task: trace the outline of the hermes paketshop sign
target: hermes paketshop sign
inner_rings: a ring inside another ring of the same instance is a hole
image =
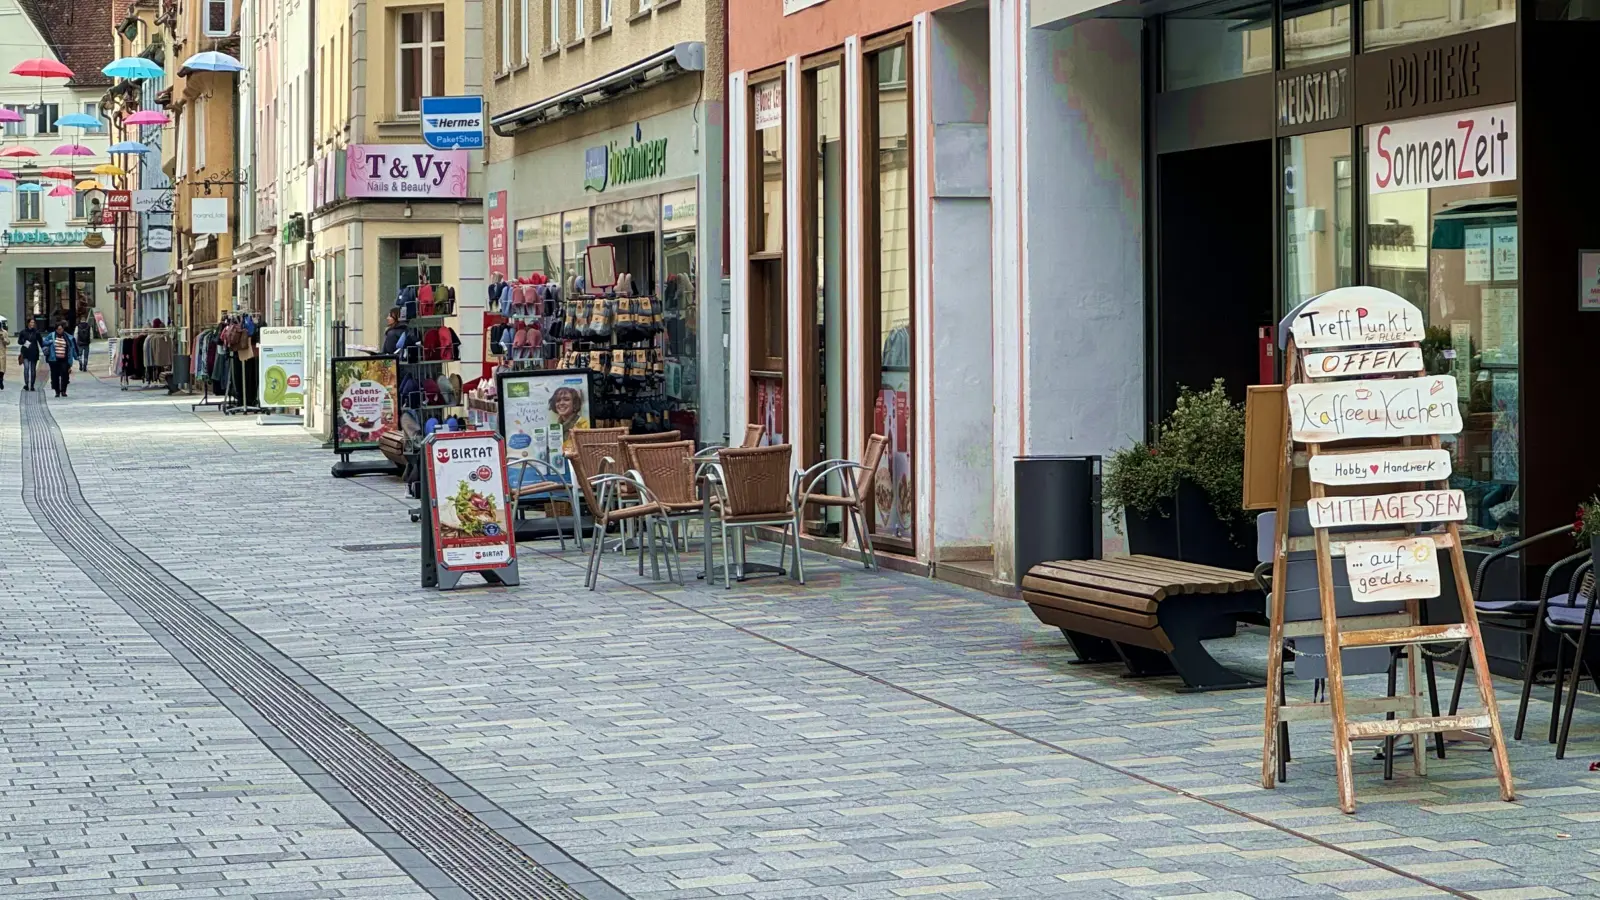
[[[382,145],[351,145],[346,151],[345,196],[353,198],[458,199],[467,197],[468,165],[469,153],[464,150],[436,150],[425,145]]]
[[[1367,126],[1368,194],[1373,194],[1512,180],[1517,177],[1517,130],[1514,104],[1417,119]]]

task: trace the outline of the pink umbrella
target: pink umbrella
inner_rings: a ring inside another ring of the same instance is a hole
[[[160,110],[140,110],[129,115],[123,122],[132,125],[165,125],[171,122],[170,116]]]
[[[16,180],[16,175],[9,170],[4,169],[0,169],[0,180]]]
[[[24,117],[17,111],[6,107],[0,107],[0,123],[7,123],[24,121]]]
[[[54,59],[42,58],[27,59],[10,69],[11,74],[30,77],[51,78],[72,78],[74,74],[71,69]]]
[[[54,149],[51,155],[58,156],[95,156],[95,151],[81,144],[65,144]]]
[[[47,196],[54,197],[70,197],[74,193],[73,188],[65,184],[59,184],[48,192]]]
[[[29,147],[19,145],[13,146],[0,150],[0,157],[35,157],[39,155],[38,152]]]

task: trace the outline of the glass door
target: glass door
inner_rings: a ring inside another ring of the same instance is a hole
[[[810,145],[805,176],[813,186],[804,193],[812,266],[807,275],[805,320],[810,326],[805,353],[807,387],[806,408],[805,464],[846,457],[845,410],[845,324],[844,257],[845,213],[842,66],[836,62],[810,70],[806,75],[807,140]],[[815,509],[807,524],[811,532],[840,537],[842,510],[835,506]],[[836,473],[819,489],[835,496],[843,492],[843,478]]]

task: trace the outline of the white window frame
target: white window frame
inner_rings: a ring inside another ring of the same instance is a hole
[[[205,37],[214,38],[225,38],[232,35],[234,28],[232,2],[228,0],[205,0],[202,4],[200,24],[202,33]],[[213,5],[223,12],[223,27],[221,31],[210,28],[210,15]]]
[[[100,104],[96,101],[83,101],[82,106],[82,113],[99,119],[100,114]]]
[[[513,12],[513,0],[500,0],[499,7],[500,51],[499,68],[500,72],[509,72],[513,67],[512,50]]]
[[[3,132],[5,137],[26,137],[28,133],[28,117],[26,104],[5,104],[5,108],[17,113],[22,116],[21,121],[5,123]]]
[[[445,85],[432,85],[432,51],[435,47],[444,48],[448,55],[445,34],[432,35],[434,13],[442,12],[442,7],[436,6],[404,8],[397,10],[394,35],[396,40],[395,71],[396,81],[395,110],[398,117],[407,119],[420,117],[420,101],[422,97],[443,95]],[[403,107],[405,86],[401,58],[404,52],[410,49],[418,49],[421,83],[417,109],[407,110]],[[408,14],[421,16],[421,43],[406,43],[402,40],[405,18]]]
[[[519,50],[518,65],[526,65],[531,60],[532,34],[532,11],[530,0],[519,0]]]
[[[613,0],[598,0],[599,4],[600,20],[599,26],[602,30],[611,28],[612,22],[612,4]]]
[[[206,116],[208,104],[204,96],[196,98],[193,121],[194,146],[193,159],[193,171],[199,171],[204,169],[206,165]]]
[[[87,204],[87,191],[75,191],[70,201],[70,213],[71,221],[78,223],[87,222],[89,210]]]
[[[574,41],[584,40],[587,36],[587,13],[585,0],[573,0]]]
[[[20,223],[36,223],[43,221],[42,210],[42,199],[44,194],[40,192],[24,192],[19,189],[16,194],[17,200],[17,210],[16,221]],[[38,179],[32,178],[17,179],[19,188],[23,184],[39,184]],[[31,204],[34,215],[30,216],[27,214],[26,207]]]
[[[547,50],[559,50],[562,45],[562,6],[565,0],[548,0],[547,22],[549,35],[549,44]]]
[[[59,103],[46,103],[42,102],[33,106],[39,111],[34,114],[35,136],[55,136],[60,134],[60,127],[54,124],[60,117],[60,108]],[[55,109],[53,115],[46,116],[44,111],[47,107]]]
[[[636,0],[636,14],[641,14],[650,11],[654,5],[652,0]]]

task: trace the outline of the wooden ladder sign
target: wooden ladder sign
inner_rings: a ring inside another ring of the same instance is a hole
[[[1420,345],[1426,331],[1421,311],[1397,294],[1373,287],[1340,288],[1310,300],[1291,315],[1285,373],[1288,425],[1280,458],[1270,611],[1271,627],[1262,766],[1262,786],[1274,788],[1281,765],[1279,731],[1285,723],[1321,717],[1332,719],[1339,805],[1346,814],[1355,811],[1352,740],[1383,739],[1390,759],[1396,738],[1408,738],[1417,775],[1426,775],[1424,736],[1444,731],[1486,730],[1503,801],[1514,800],[1514,788],[1457,523],[1466,518],[1465,497],[1448,486],[1452,466],[1439,436],[1459,433],[1463,426],[1453,377],[1424,374]],[[1453,716],[1424,716],[1419,685],[1422,644],[1465,641],[1472,656],[1482,707]],[[1321,622],[1284,623],[1288,554],[1305,546],[1289,538],[1291,469],[1300,463],[1308,469],[1312,488],[1306,508],[1313,531]],[[1340,649],[1407,646],[1407,696],[1346,699]],[[1282,695],[1285,638],[1321,636],[1327,651],[1328,702],[1289,704]],[[1447,552],[1461,609],[1461,625],[1421,625],[1421,602],[1441,595],[1439,554]],[[1338,617],[1333,570],[1336,555],[1341,556],[1354,602],[1405,604],[1404,613]],[[1327,489],[1370,486],[1374,492],[1359,497]],[[1336,544],[1328,529],[1354,527],[1362,532],[1341,532]],[[1364,441],[1356,449],[1337,446],[1352,439]],[[1352,720],[1351,715],[1377,715],[1389,718]],[[1422,531],[1443,522],[1443,531]]]

